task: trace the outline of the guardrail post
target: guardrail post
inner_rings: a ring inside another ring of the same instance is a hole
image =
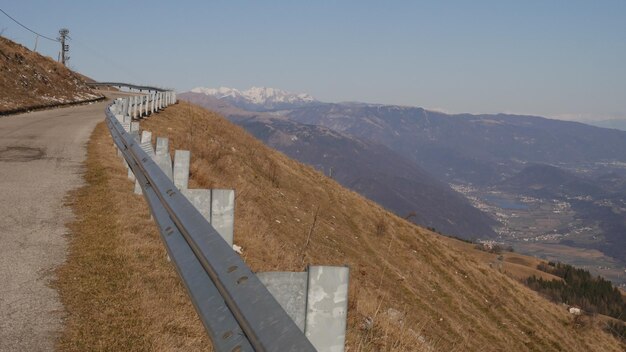
[[[125,97],[126,107],[124,114],[130,116],[131,114],[131,104],[130,97],[127,97],[126,99]]]
[[[186,188],[184,189],[180,189],[180,191],[200,213],[210,224],[211,222],[211,190],[207,189],[190,189]]]
[[[155,154],[154,149],[153,149],[151,140],[152,138],[152,133],[149,131],[145,131],[145,130],[140,133],[142,134],[141,135],[140,146],[143,151],[151,157],[154,158]]]
[[[306,272],[276,272],[256,273],[259,279],[301,330],[318,351],[344,351],[347,314],[347,307],[349,272],[349,267],[323,266],[309,266]]]
[[[175,150],[173,174],[173,181],[175,185],[188,199],[204,217],[216,230],[232,248],[234,233],[234,215],[235,197],[234,190],[226,189],[189,189],[188,186],[190,159],[190,152],[183,150]]]
[[[133,119],[136,118],[135,113],[135,106],[136,108],[135,100],[135,96],[130,96],[129,99],[130,103],[129,114]]]
[[[122,101],[122,109],[121,113],[122,115],[126,115],[127,113],[127,108],[128,102],[127,98],[123,98]]]
[[[343,351],[345,344],[345,335],[347,315],[347,306],[349,271],[349,267],[319,266],[309,266],[307,304],[305,327],[305,335],[318,351]]]
[[[159,166],[170,180],[173,180],[173,167],[172,162],[169,151],[169,143],[168,138],[157,137],[156,141],[156,145],[155,160]]]
[[[131,119],[130,116],[126,115],[124,115],[123,118],[122,126],[126,132],[130,132],[131,123]]]
[[[234,240],[234,222],[235,192],[231,189],[211,189],[211,202],[210,206],[211,212],[210,223],[222,237],[232,248]]]
[[[234,190],[224,189],[187,189],[180,190],[183,194],[213,227],[218,233],[229,245],[232,249],[233,244],[234,222],[234,207],[235,203]]]
[[[173,180],[176,187],[180,190],[188,189],[189,168],[190,164],[190,152],[185,150],[176,150],[174,157]]]
[[[142,98],[141,102],[142,116],[147,116],[147,95],[143,95]]]
[[[122,113],[122,107],[123,101],[122,103],[122,98],[117,98],[115,101],[115,109],[114,113],[117,115]]]
[[[140,127],[139,122],[131,122],[130,125],[130,133],[136,141],[140,142]]]
[[[130,127],[129,131],[130,135],[136,140],[139,141],[139,122],[130,122]],[[127,177],[132,181],[136,181],[136,178],[129,165],[125,161],[125,164],[127,168]]]
[[[143,151],[147,154],[153,158],[154,158],[154,151],[152,147],[151,140],[152,135],[151,132],[147,131],[142,131],[141,135],[140,146]],[[137,194],[142,194],[142,190],[140,185],[138,181],[135,182],[135,186],[134,193]]]
[[[306,310],[307,297],[308,272],[261,272],[256,275],[298,327],[301,331],[305,331]]]

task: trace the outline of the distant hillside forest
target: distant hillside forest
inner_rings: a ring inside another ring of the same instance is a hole
[[[526,284],[532,289],[541,293],[547,296],[552,300],[578,306],[586,312],[592,314],[597,313],[607,315],[626,322],[626,301],[618,289],[611,284],[611,282],[599,276],[594,278],[589,271],[571,266],[566,264],[549,262],[548,264],[542,264],[538,265],[538,269],[562,278],[564,281],[554,280],[545,280],[534,275],[526,280]]]

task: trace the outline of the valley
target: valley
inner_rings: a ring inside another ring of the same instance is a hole
[[[496,219],[498,224],[493,228],[498,235],[496,239],[483,241],[497,243],[513,247],[515,251],[550,261],[560,261],[588,270],[594,274],[603,276],[622,288],[626,288],[626,263],[604,253],[596,248],[601,247],[605,240],[601,223],[615,221],[619,224],[619,219],[603,219],[584,217],[589,210],[584,207],[594,208],[612,204],[602,200],[594,202],[577,199],[545,199],[525,195],[508,193],[490,188],[481,188],[458,184],[454,184],[450,187],[469,198],[472,205]]]

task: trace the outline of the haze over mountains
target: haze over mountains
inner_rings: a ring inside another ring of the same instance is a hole
[[[416,223],[434,227],[446,233],[467,238],[491,238],[496,230],[499,240],[518,243],[523,251],[527,243],[556,244],[576,248],[595,248],[617,260],[616,273],[626,257],[626,232],[621,231],[625,225],[620,220],[626,212],[626,206],[622,201],[626,192],[626,132],[590,126],[581,123],[507,114],[483,115],[462,114],[452,115],[414,107],[359,103],[322,103],[307,95],[288,93],[272,89],[254,89],[255,94],[231,94],[231,90],[198,88],[180,97],[221,112],[253,133],[257,138],[297,159],[315,166],[328,174],[331,167],[338,181],[376,201],[401,216],[416,212]],[[530,185],[513,181],[532,179],[544,192],[528,193]],[[567,183],[553,176],[563,172],[579,181]],[[595,192],[582,186],[601,182],[608,185]],[[466,210],[470,201],[478,209]],[[450,186],[467,197],[450,190]]]

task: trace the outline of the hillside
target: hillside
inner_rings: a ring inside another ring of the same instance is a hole
[[[361,194],[396,214],[424,227],[434,228],[445,233],[465,238],[490,238],[496,235],[493,230],[494,220],[471,205],[467,199],[414,163],[383,145],[351,136],[320,126],[303,124],[283,118],[280,115],[243,110],[232,105],[224,99],[220,99],[204,94],[188,92],[180,94],[180,98],[221,113],[269,146],[286,154],[292,158],[312,166],[328,175],[344,186]]]
[[[414,164],[385,147],[371,142],[358,140],[320,126],[306,125],[284,120],[270,120],[266,121],[248,120],[237,123],[266,144],[299,161],[313,166],[346,187],[376,202],[396,214],[424,227],[434,228],[445,233],[465,238],[483,238],[496,237],[491,227],[496,222],[474,207],[461,195]]]
[[[141,123],[143,128],[152,131],[154,136],[168,136],[173,149],[188,149],[192,151],[191,187],[214,188],[234,188],[237,193],[235,243],[242,246],[244,259],[256,271],[281,270],[303,270],[306,264],[350,265],[351,270],[347,343],[350,350],[369,351],[622,351],[623,346],[591,321],[582,327],[560,306],[551,303],[496,268],[468,254],[449,239],[439,236],[393,215],[374,203],[347,189],[310,167],[296,162],[264,145],[220,116],[186,103],[180,103]],[[317,208],[319,213],[308,247],[304,246]]]
[[[4,114],[45,107],[97,99],[103,96],[91,90],[85,83],[84,77],[71,71],[61,64],[28,49],[3,37],[0,37],[0,90],[2,94],[0,98],[0,114]]]

